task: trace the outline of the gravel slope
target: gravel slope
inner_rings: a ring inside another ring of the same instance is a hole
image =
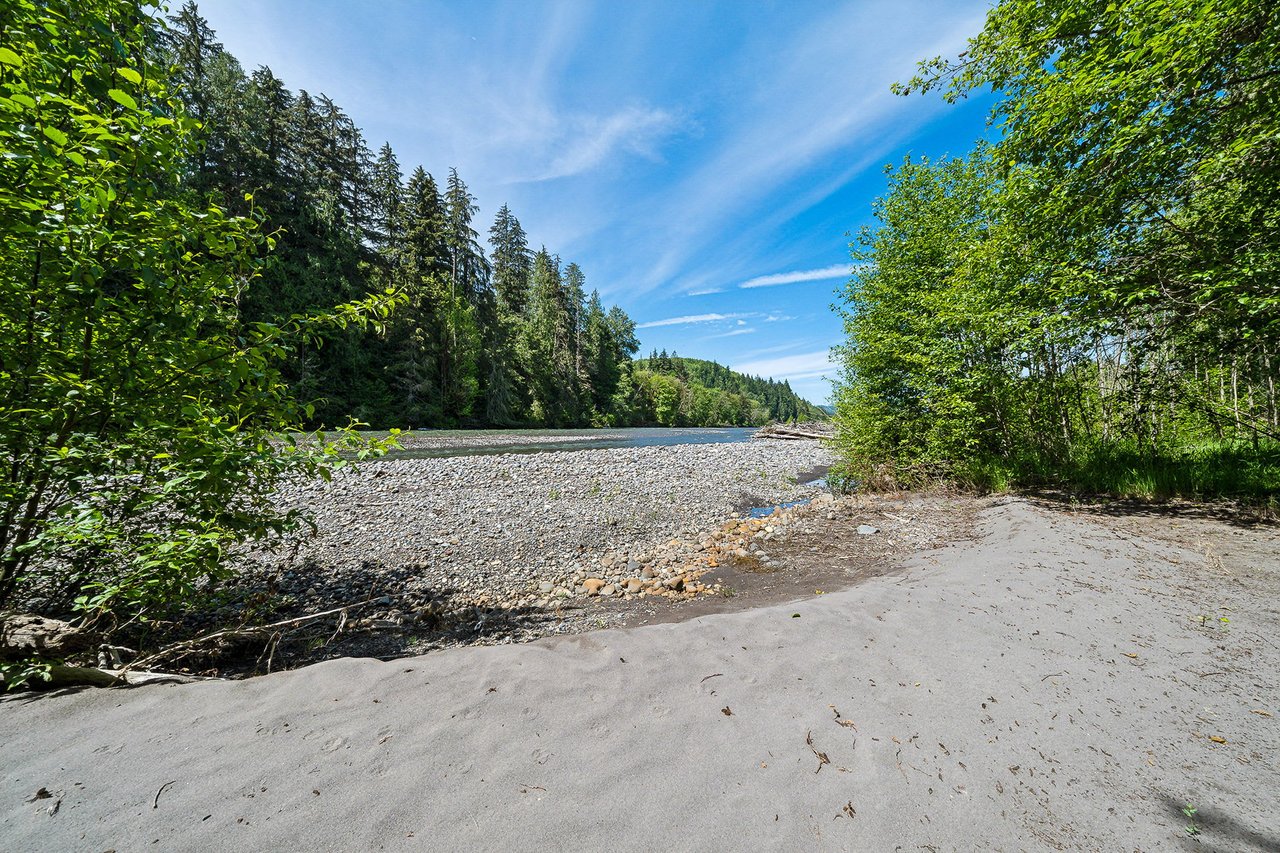
[[[716,526],[743,507],[774,504],[815,496],[821,489],[796,483],[798,475],[830,462],[829,452],[812,442],[760,442],[401,460],[371,463],[339,473],[330,483],[316,481],[285,491],[284,503],[315,511],[319,534],[299,542],[295,559],[310,559],[328,567],[351,568],[373,561],[389,567],[413,564],[421,581],[508,596],[531,590],[542,580],[561,580],[606,553],[643,553],[672,538]]]
[[[582,581],[595,576],[622,579],[674,570],[703,538],[746,509],[819,497],[823,490],[807,483],[831,461],[830,452],[815,442],[759,440],[748,442],[395,460],[368,463],[338,473],[332,481],[299,483],[281,492],[282,503],[314,514],[317,529],[272,552],[249,555],[237,582],[239,601],[198,617],[193,631],[237,620],[246,600],[270,601],[274,609],[266,619],[292,617],[374,598],[349,628],[367,629],[368,635],[344,633],[347,643],[316,649],[284,648],[286,664],[342,654],[392,655],[475,642],[513,642],[619,624],[622,613],[578,606],[588,597]],[[605,592],[632,599],[619,585]]]

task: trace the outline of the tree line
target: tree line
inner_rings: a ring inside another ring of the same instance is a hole
[[[888,191],[874,206],[876,224],[861,230],[851,248],[857,271],[843,295],[846,331],[837,409],[847,467],[854,476],[910,483],[941,476],[988,487],[1047,483],[1142,493],[1275,495],[1280,486],[1280,406],[1276,390],[1280,349],[1280,9],[1262,0],[1091,3],[1084,0],[1002,0],[958,59],[930,59],[898,93],[940,91],[949,102],[988,87],[999,95],[992,119],[997,141],[979,144],[963,158],[907,159],[888,173]]]
[[[514,425],[572,426],[631,422],[644,400],[633,399],[634,385],[625,381],[637,346],[634,323],[619,307],[606,307],[580,267],[542,247],[534,251],[516,215],[504,204],[487,232],[488,253],[477,230],[475,198],[454,168],[440,181],[420,165],[405,173],[389,143],[374,153],[351,118],[327,96],[292,91],[265,66],[248,73],[222,46],[193,2],[170,17],[162,38],[160,60],[174,69],[176,89],[189,115],[200,122],[202,143],[187,166],[192,191],[214,198],[232,214],[258,213],[275,243],[265,266],[249,288],[242,307],[247,322],[268,322],[391,290],[404,300],[381,333],[353,327],[331,332],[318,345],[301,348],[289,359],[285,374],[298,398],[315,402],[311,424],[343,424],[352,419],[375,426]]]

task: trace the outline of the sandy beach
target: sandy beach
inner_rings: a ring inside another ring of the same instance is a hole
[[[975,538],[924,553],[838,593],[686,621],[503,646],[458,648],[391,662],[345,659],[255,679],[9,698],[0,705],[1,781],[0,835],[7,850],[878,850],[1272,850],[1280,848],[1279,614],[1276,528],[1239,525],[1192,511],[1088,513],[1005,498],[980,508]]]

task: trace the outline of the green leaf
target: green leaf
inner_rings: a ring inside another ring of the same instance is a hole
[[[21,57],[9,48],[0,47],[0,64],[22,67],[23,63]]]
[[[141,76],[136,70],[129,68],[122,68],[117,70],[117,73],[122,77],[135,84],[140,84],[142,80]]]
[[[44,135],[59,145],[64,147],[67,143],[68,139],[65,133],[56,128],[46,126],[41,128]]]
[[[134,98],[127,93],[121,90],[112,88],[108,90],[108,96],[113,100],[131,110],[137,110],[138,106]]]

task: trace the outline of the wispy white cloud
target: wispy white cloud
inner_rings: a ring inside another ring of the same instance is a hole
[[[755,333],[756,329],[752,327],[739,327],[726,332],[708,336],[702,339],[707,340],[732,337]]]
[[[679,316],[641,323],[637,325],[637,329],[651,328],[678,325],[700,324],[719,321],[730,320],[753,316],[752,314],[737,314],[705,313],[707,314]]]
[[[762,356],[798,349],[805,345],[806,342],[792,341],[784,344],[766,347],[754,350],[743,355],[743,357],[747,362],[757,360]]]
[[[746,362],[732,365],[732,369],[745,374],[791,380],[809,379],[834,376],[837,368],[832,361],[829,349],[820,351]]]
[[[701,289],[688,291],[685,295],[688,296],[698,296],[711,295],[725,292],[725,288],[708,288],[706,289]]]
[[[789,272],[758,276],[740,284],[740,288],[756,288],[847,277],[850,273],[850,266],[846,263],[823,268]]]
[[[636,106],[605,116],[588,115],[573,117],[559,123],[568,126],[561,141],[568,149],[553,159],[546,172],[531,180],[542,181],[571,176],[590,171],[620,153],[629,153],[657,160],[655,152],[659,143],[678,129],[681,123],[674,114],[666,110]]]
[[[891,82],[909,76],[920,56],[954,53],[980,26],[985,10],[972,8],[948,15],[943,26],[934,25],[928,42],[919,41],[919,27],[895,4],[870,2],[839,7],[778,43],[768,57],[752,56],[753,61],[766,63],[751,76],[758,84],[743,89],[739,110],[716,152],[639,214],[639,218],[664,222],[662,245],[632,287],[641,292],[663,286],[676,276],[691,274],[702,257],[713,264],[738,247],[724,244],[724,225],[749,210],[768,216],[762,202],[787,186],[789,197],[810,196],[808,203],[815,204],[864,171],[882,163],[895,136],[927,122],[946,105],[899,98],[888,91]],[[881,40],[867,40],[858,36],[871,30],[885,34]],[[835,165],[859,160],[853,173]]]

